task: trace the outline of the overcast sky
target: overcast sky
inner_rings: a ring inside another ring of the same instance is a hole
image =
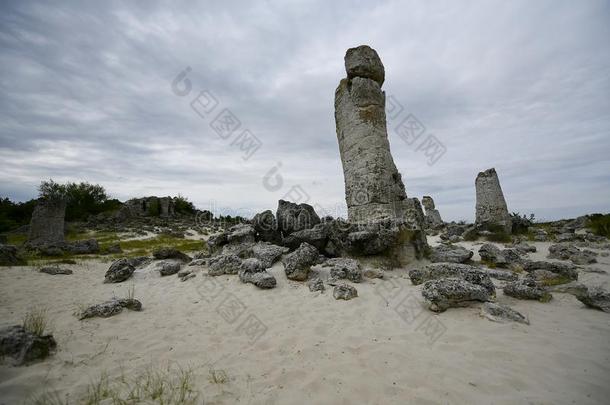
[[[345,212],[343,177],[334,124],[334,91],[344,72],[343,57],[347,48],[367,43],[378,51],[386,70],[385,92],[404,109],[387,124],[391,148],[409,197],[433,196],[444,220],[474,219],[475,194],[474,181],[478,172],[495,166],[510,210],[550,219],[610,210],[610,4],[606,1],[401,1],[353,2],[321,1],[160,2],[150,1],[45,2],[1,1],[0,11],[0,195],[19,200],[31,199],[40,180],[100,182],[114,198],[124,199],[147,195],[184,195],[199,207],[245,214],[275,207],[284,195],[322,206],[332,214]],[[395,129],[411,113],[426,127],[420,141],[433,134],[447,151],[435,162],[414,144],[409,145]],[[217,132],[214,119],[227,108],[241,124],[233,133]],[[248,159],[242,143],[244,129],[262,143]],[[190,93],[183,82],[173,89],[172,83],[187,66]]]

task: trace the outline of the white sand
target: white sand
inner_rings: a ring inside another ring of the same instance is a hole
[[[555,294],[555,299],[548,304],[511,299],[498,290],[498,301],[509,304],[529,317],[531,325],[494,323],[479,316],[478,306],[450,310],[437,316],[423,309],[413,323],[400,318],[394,307],[402,297],[422,302],[420,287],[412,286],[404,269],[387,273],[389,281],[370,280],[356,286],[360,296],[350,301],[336,301],[328,289],[324,294],[310,293],[305,284],[286,280],[281,263],[272,269],[279,282],[276,289],[265,291],[241,283],[235,275],[212,278],[220,285],[220,295],[214,299],[205,287],[210,279],[202,273],[184,283],[174,276],[162,278],[149,271],[140,271],[132,280],[119,284],[102,284],[108,263],[88,262],[67,266],[76,273],[64,277],[41,274],[28,267],[0,268],[0,324],[18,324],[30,306],[47,305],[59,350],[47,360],[27,367],[0,366],[0,404],[17,404],[33,392],[46,388],[68,396],[74,402],[103,371],[111,378],[138,373],[148,366],[163,366],[174,362],[194,370],[196,386],[206,404],[329,404],[480,403],[511,404],[518,403],[551,404],[566,403],[589,404],[607,403],[610,396],[610,314],[588,309],[570,295]],[[112,318],[80,321],[72,314],[80,305],[125,295],[132,284],[145,309],[141,313],[126,311]],[[239,299],[247,309],[233,324],[226,321],[216,309],[229,294]],[[237,326],[252,313],[266,325],[266,333],[253,344]],[[433,344],[421,324],[425,319],[445,331]],[[581,274],[581,282],[609,286],[609,275]],[[230,380],[223,384],[213,384],[208,377],[210,368],[225,371]],[[378,293],[394,283],[398,298],[385,300]],[[610,258],[602,256],[594,267],[610,270]]]

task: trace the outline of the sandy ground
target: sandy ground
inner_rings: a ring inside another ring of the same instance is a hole
[[[236,276],[206,277],[204,268],[195,278],[182,283],[176,276],[161,278],[149,268],[137,272],[132,280],[119,284],[102,284],[108,263],[90,261],[68,266],[74,275],[53,276],[36,272],[33,268],[0,268],[0,325],[18,324],[31,306],[48,306],[53,331],[59,350],[46,361],[25,367],[0,366],[0,404],[18,404],[33,393],[43,389],[56,390],[62,397],[67,395],[72,404],[103,371],[112,379],[123,373],[131,376],[150,366],[178,365],[194,370],[195,387],[202,392],[200,403],[211,404],[402,404],[406,403],[537,404],[605,404],[610,396],[610,314],[586,308],[570,295],[556,294],[550,303],[519,301],[498,293],[498,302],[507,303],[529,317],[531,325],[494,323],[480,316],[478,305],[436,315],[421,307],[420,287],[412,286],[404,269],[386,273],[386,280],[369,280],[356,286],[360,296],[350,301],[335,301],[330,290],[312,294],[304,284],[286,280],[281,263],[275,265],[272,271],[278,280],[278,288],[266,291],[241,283]],[[143,302],[143,312],[126,311],[112,318],[80,321],[72,314],[81,306],[125,295],[130,286],[135,284],[135,296]],[[610,289],[610,275],[581,273],[581,281],[588,285],[599,284]],[[212,383],[209,369],[222,370],[229,378],[225,383]],[[610,258],[601,256],[595,267],[610,271]],[[539,250],[532,258],[544,258],[548,244],[536,243]]]

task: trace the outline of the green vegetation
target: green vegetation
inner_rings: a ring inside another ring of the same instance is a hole
[[[32,214],[34,207],[36,204],[36,200],[31,200],[27,202],[17,203],[12,202],[7,198],[0,198],[0,232],[5,232],[28,224]]]
[[[47,312],[47,308],[32,308],[25,316],[23,322],[23,326],[25,330],[38,336],[42,336],[44,332],[48,325]]]
[[[557,276],[559,277],[540,280],[539,283],[540,284],[544,286],[552,286],[570,283],[572,280],[566,277],[561,276]]]
[[[195,206],[186,198],[182,196],[179,194],[178,196],[174,198],[175,210],[176,213],[193,214],[196,212]]]
[[[587,225],[591,229],[593,233],[599,236],[603,236],[609,238],[610,238],[610,214],[601,214],[598,213],[590,215],[589,220]]]

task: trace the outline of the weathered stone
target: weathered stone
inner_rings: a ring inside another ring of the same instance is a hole
[[[333,258],[325,261],[321,266],[330,268],[330,275],[334,280],[347,279],[353,282],[360,283],[363,277],[362,270],[358,261],[354,259],[346,258]]]
[[[261,262],[255,258],[250,258],[243,261],[241,268],[238,273],[240,280],[245,283],[251,283],[260,288],[265,289],[273,288],[276,286],[277,282],[274,276],[266,271]]]
[[[506,284],[503,290],[504,294],[518,299],[533,300],[538,300],[542,302],[546,302],[552,299],[552,295],[543,287],[536,282],[537,281],[527,278],[511,282]]]
[[[127,259],[126,259],[129,264],[135,268],[141,267],[147,265],[153,260],[149,257],[145,256],[136,256],[138,257],[134,257]]]
[[[13,266],[17,265],[24,264],[23,259],[19,256],[18,252],[17,247],[12,245],[0,244],[0,266]]]
[[[252,224],[256,232],[257,241],[258,240],[264,241],[272,243],[281,243],[281,236],[275,216],[271,210],[267,210],[260,213],[256,214],[252,220]]]
[[[437,229],[443,227],[444,223],[441,218],[439,211],[435,207],[434,201],[433,201],[432,197],[428,196],[422,196],[422,204],[425,210],[425,224],[428,229]]]
[[[324,223],[320,223],[311,228],[294,232],[283,238],[283,244],[293,249],[297,248],[301,243],[305,242],[315,247],[321,251],[324,250],[328,242],[329,226]]]
[[[470,260],[473,255],[473,252],[462,247],[457,245],[447,244],[442,244],[431,248],[430,261],[434,263],[439,262],[464,263]]]
[[[366,278],[373,279],[382,279],[386,276],[385,275],[384,271],[379,269],[373,268],[365,268],[363,272],[363,276]]]
[[[486,269],[485,272],[487,274],[492,278],[504,281],[515,281],[518,279],[518,275],[515,273],[511,271],[500,270],[494,269]]]
[[[519,252],[515,249],[500,249],[495,244],[487,243],[481,246],[479,250],[479,255],[482,261],[491,266],[506,267],[512,264],[519,264],[522,260]]]
[[[278,228],[283,236],[286,236],[292,233],[311,228],[320,222],[320,219],[312,206],[307,204],[297,204],[283,200],[279,200],[276,215],[278,226]]]
[[[14,365],[18,366],[27,364],[35,361],[44,359],[50,355],[57,345],[53,335],[49,334],[40,336],[25,330],[24,326],[18,325],[0,328],[0,358],[5,357],[12,357]]]
[[[212,276],[217,276],[225,274],[238,274],[238,273],[242,266],[242,260],[237,255],[231,254],[224,255],[220,255],[209,259],[209,269],[208,274]]]
[[[207,244],[211,251],[214,252],[218,251],[220,248],[228,243],[228,238],[229,232],[225,231],[223,231],[216,234],[210,236],[207,241]]]
[[[523,263],[523,269],[527,272],[532,272],[538,270],[545,270],[550,272],[555,273],[565,278],[573,280],[578,280],[578,273],[575,266],[569,263],[561,262],[532,261],[527,261]]]
[[[307,279],[311,266],[318,262],[319,252],[315,247],[304,242],[300,247],[293,252],[285,256],[282,260],[285,268],[285,272],[288,279],[299,281],[303,281]]]
[[[418,285],[426,281],[447,278],[459,278],[474,284],[479,285],[488,291],[491,296],[495,296],[495,288],[489,276],[485,271],[469,265],[453,263],[434,263],[428,265],[422,269],[412,269],[408,273],[412,283]]]
[[[248,224],[239,224],[235,225],[229,229],[227,237],[227,242],[230,244],[235,244],[254,243],[255,241],[256,232],[253,226]]]
[[[575,295],[577,299],[589,307],[593,308],[598,309],[605,312],[610,313],[610,293],[604,290],[599,286],[589,288],[585,291],[582,291],[576,294]]]
[[[105,278],[104,283],[117,283],[122,282],[130,278],[134,272],[135,268],[128,259],[123,258],[113,262],[105,274]]]
[[[321,278],[317,277],[315,277],[308,281],[307,285],[308,285],[310,291],[313,292],[318,291],[323,292],[325,291],[325,287],[323,282]]]
[[[62,199],[39,199],[37,204],[34,209],[30,223],[28,239],[26,245],[33,248],[55,245],[60,245],[65,242],[64,235],[64,228],[66,201]]]
[[[124,219],[128,218],[137,217],[148,216],[171,217],[175,215],[175,202],[173,198],[169,197],[162,197],[151,196],[127,200],[121,210],[121,214],[119,217]]]
[[[530,325],[529,324],[529,320],[523,315],[517,311],[506,305],[497,303],[492,303],[488,302],[483,304],[481,308],[481,314],[490,320],[497,322],[501,322],[512,321]]]
[[[425,282],[422,290],[422,296],[430,302],[430,310],[437,312],[441,312],[451,307],[456,307],[467,306],[473,301],[479,301],[483,302],[495,300],[495,295],[481,285],[472,283],[462,278],[443,278],[436,280],[432,280]]]
[[[161,276],[167,276],[175,274],[179,272],[181,267],[180,263],[179,262],[171,261],[162,261],[157,263],[157,268]]]
[[[358,296],[358,293],[355,287],[346,284],[342,284],[334,287],[333,292],[333,297],[337,300],[341,299],[344,300],[350,300]]]
[[[48,274],[53,275],[68,275],[73,274],[73,271],[69,269],[61,268],[58,266],[48,266],[40,268],[39,272]]]
[[[130,298],[124,299],[114,299],[98,304],[89,307],[79,314],[79,319],[81,320],[94,317],[101,317],[106,318],[120,313],[125,308],[135,311],[141,311],[142,307],[141,302],[136,299]]]
[[[110,254],[115,254],[122,253],[123,251],[119,243],[115,243],[107,247],[105,253]]]
[[[567,243],[557,243],[549,246],[549,253],[548,257],[563,260],[569,260],[576,264],[583,265],[589,264],[597,262],[596,257],[598,253],[588,250],[582,250],[578,249],[575,245]]]
[[[536,252],[538,250],[537,249],[534,245],[528,244],[522,241],[514,245],[514,249],[515,249],[523,254]]]
[[[264,242],[260,242],[252,246],[251,251],[253,257],[259,259],[261,263],[264,268],[270,268],[276,261],[280,259],[282,255],[288,253],[289,251],[288,247],[279,246],[272,244]]]
[[[192,259],[187,255],[172,247],[162,247],[154,250],[152,254],[156,260],[173,259],[179,260],[185,263],[189,263]]]
[[[503,231],[510,235],[512,228],[512,224],[511,220],[497,174],[493,167],[478,174],[475,182],[476,192],[476,219],[475,223],[479,228],[488,229],[493,231],[495,227],[500,227]]]
[[[376,51],[365,44],[357,47],[348,49],[344,58],[345,64],[345,68],[347,73],[348,79],[359,77],[368,78],[373,80],[381,86],[383,84],[385,77],[384,67]]]

